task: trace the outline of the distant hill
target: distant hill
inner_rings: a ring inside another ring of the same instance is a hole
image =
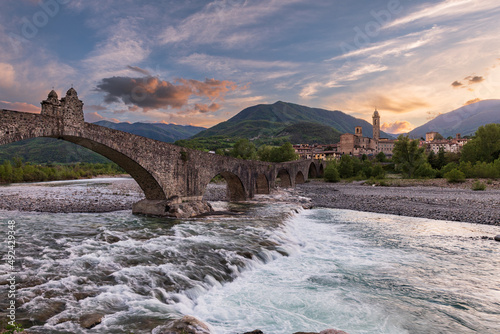
[[[117,123],[106,121],[99,121],[94,124],[138,135],[157,140],[172,143],[178,140],[189,138],[195,135],[206,128],[187,125],[187,126],[182,125],[158,123],[124,123],[126,122]]]
[[[416,128],[409,133],[410,138],[416,138],[425,137],[426,132],[438,132],[445,137],[454,136],[459,132],[462,136],[474,134],[478,127],[490,123],[500,123],[500,100],[484,100],[460,108],[445,114],[440,115],[434,119],[421,126]]]
[[[285,102],[279,101],[273,104],[262,104],[250,107],[245,109],[230,119],[195,135],[194,138],[201,137],[209,137],[217,135],[221,135],[231,137],[241,137],[251,139],[258,139],[268,137],[276,137],[289,126],[299,123],[312,123],[330,127],[341,133],[354,133],[355,126],[362,126],[364,136],[372,137],[373,131],[372,124],[364,120],[356,118],[337,110],[333,111],[317,108],[313,108]],[[315,131],[310,125],[303,129],[306,131]],[[319,139],[323,135],[319,134],[318,140],[311,138],[314,142],[321,143]],[[311,137],[316,136],[316,133],[313,132],[306,134]],[[381,136],[389,136],[382,132]],[[331,142],[322,142],[326,144]]]
[[[79,162],[102,163],[110,162],[109,160],[96,153],[78,145],[61,140],[50,138],[34,138],[6,145],[0,146],[0,163],[6,160],[11,160],[15,157],[21,157],[25,162],[40,163],[74,163]],[[105,121],[100,121],[95,123],[99,125],[166,142],[173,142],[180,139],[186,139],[206,128],[198,127],[156,123],[116,123]]]

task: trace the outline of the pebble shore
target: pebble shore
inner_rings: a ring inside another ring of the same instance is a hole
[[[394,187],[371,186],[361,183],[330,183],[315,180],[299,185],[295,188],[281,189],[269,195],[259,195],[253,200],[270,202],[275,201],[295,202],[305,207],[320,207],[346,209],[443,220],[495,225],[500,226],[500,189],[494,188],[483,191],[475,191],[458,187],[420,186],[415,185]],[[135,181],[130,178],[110,178],[87,182],[85,180],[51,183],[18,184],[0,188],[1,195],[0,210],[51,212],[105,212],[131,209],[132,204],[144,198],[144,194]],[[226,201],[226,184],[209,184],[203,199],[209,201]]]
[[[298,195],[310,197],[315,207],[333,208],[372,212],[433,219],[495,225],[500,226],[500,189],[488,189],[484,191],[474,191],[469,189],[446,187],[424,186],[392,187],[372,186],[361,183],[328,183],[320,181],[314,181],[296,186],[296,191]]]

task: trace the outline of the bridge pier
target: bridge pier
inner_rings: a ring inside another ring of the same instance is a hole
[[[167,200],[154,200],[145,199],[133,204],[132,211],[133,214],[141,214],[146,215],[168,217],[181,218],[192,217],[214,211],[210,204],[205,201],[197,200],[183,201],[179,199]]]

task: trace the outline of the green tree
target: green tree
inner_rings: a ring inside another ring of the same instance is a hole
[[[324,171],[324,177],[327,182],[338,182],[340,181],[340,177],[339,172],[337,168],[337,164],[333,162],[330,162],[326,167]]]
[[[500,124],[487,124],[487,125],[479,127],[474,138],[467,143],[462,149],[461,161],[469,161],[474,163],[478,161],[491,163],[500,157]]]
[[[292,145],[292,144],[288,142],[279,147],[280,157],[280,161],[276,162],[281,162],[297,160],[299,157]]]
[[[230,149],[229,155],[233,157],[248,160],[255,160],[257,156],[255,145],[252,143],[247,139],[241,139],[236,142],[231,150]]]
[[[392,159],[396,165],[396,169],[402,172],[405,176],[410,178],[414,177],[415,171],[421,164],[425,162],[424,148],[419,148],[419,140],[410,140],[408,136],[400,135],[394,146]]]
[[[384,152],[380,151],[382,152],[379,152],[376,156],[376,161],[381,162],[386,162],[387,160],[387,158]]]
[[[275,147],[264,145],[260,147],[257,153],[258,159],[262,161],[275,162],[281,162],[297,160],[300,157],[296,154],[292,144],[288,142],[279,147]]]
[[[353,159],[356,159],[346,154],[345,154],[341,157],[338,169],[341,178],[349,178],[355,176],[354,163]]]

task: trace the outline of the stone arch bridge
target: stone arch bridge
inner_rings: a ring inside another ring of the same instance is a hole
[[[252,197],[256,194],[266,194],[279,183],[281,187],[293,187],[297,184],[305,182],[310,176],[314,177],[322,174],[324,163],[320,161],[304,160],[281,163],[273,163],[243,160],[189,149],[85,122],[83,112],[83,103],[79,98],[72,87],[60,101],[55,91],[50,92],[47,99],[41,102],[41,113],[37,114],[6,110],[0,111],[0,145],[37,137],[48,137],[60,139],[83,146],[115,162],[134,178],[144,192],[146,199],[134,204],[133,212],[142,214],[188,216],[210,209],[208,205],[200,210],[185,210],[191,204],[195,204],[199,207],[207,185],[214,176],[221,175],[226,180],[228,198],[232,201],[243,201]]]

